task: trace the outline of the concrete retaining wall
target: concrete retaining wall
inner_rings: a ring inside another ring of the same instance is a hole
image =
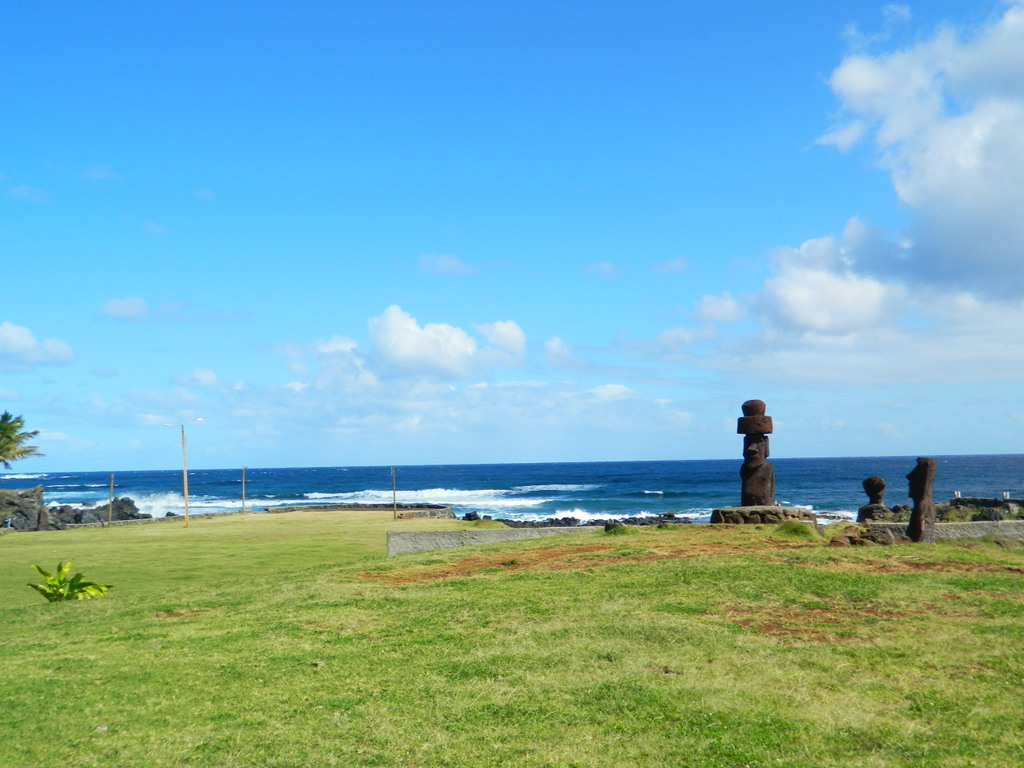
[[[496,543],[506,541],[547,537],[581,532],[595,528],[568,527],[570,528],[541,528],[495,529],[416,532],[410,531],[387,531],[387,556],[439,549],[443,549]]]
[[[940,522],[935,524],[936,540],[958,540],[980,538],[987,536],[1009,539],[1024,539],[1024,520],[1012,520],[1008,521],[950,522]],[[886,531],[897,535],[905,533],[908,523],[869,523],[871,531]]]

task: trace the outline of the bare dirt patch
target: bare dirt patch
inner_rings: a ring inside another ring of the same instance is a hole
[[[361,578],[393,584],[411,584],[471,576],[485,576],[497,573],[524,571],[554,571],[583,570],[629,562],[648,562],[662,560],[723,556],[751,552],[751,545],[703,542],[699,543],[670,543],[639,541],[634,547],[632,541],[618,539],[594,544],[562,544],[512,552],[507,551],[474,555],[447,563],[380,572],[366,572],[358,574]],[[808,544],[779,541],[758,542],[758,548],[789,549],[809,546]]]
[[[902,621],[912,614],[885,610],[877,607],[849,609],[835,607],[825,608],[805,608],[793,606],[786,608],[773,608],[769,617],[740,609],[732,609],[724,612],[724,618],[740,626],[766,635],[812,642],[849,642],[857,640],[863,630],[875,635],[878,631],[877,619]]]

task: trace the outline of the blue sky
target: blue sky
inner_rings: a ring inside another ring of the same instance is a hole
[[[184,2],[165,5],[14,3],[0,29],[0,255],[6,280],[0,316],[0,408],[23,415],[45,457],[21,461],[16,471],[170,469],[179,461],[177,426],[187,424],[192,467],[739,458],[735,422],[742,400],[763,398],[776,422],[775,456],[918,455],[1021,452],[1024,415],[1024,3],[1007,2],[709,4],[652,2],[478,3]]]

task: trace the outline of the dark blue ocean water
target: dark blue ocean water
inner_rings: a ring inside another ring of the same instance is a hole
[[[586,519],[673,513],[697,521],[706,521],[712,508],[739,504],[739,466],[738,460],[396,466],[397,502],[449,504],[459,516],[469,512],[521,519],[571,516]],[[851,519],[867,500],[860,482],[870,474],[880,475],[889,483],[885,499],[888,504],[908,503],[905,475],[915,466],[915,457],[775,459],[776,493],[779,503],[807,506],[822,514]],[[249,468],[246,473],[246,508],[259,510],[268,506],[354,502],[392,502],[391,467],[321,467],[274,469]],[[958,490],[965,496],[1024,496],[1024,455],[939,457],[935,486],[935,501],[946,501]],[[110,473],[14,473],[0,474],[0,488],[27,488],[42,484],[46,504],[95,504],[107,501]],[[181,470],[115,472],[115,495],[133,498],[141,511],[158,516],[183,510]],[[241,503],[241,469],[190,470],[189,499],[191,513],[237,510]]]

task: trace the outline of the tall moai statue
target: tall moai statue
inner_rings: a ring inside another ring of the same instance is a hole
[[[937,461],[933,458],[917,458],[917,465],[906,477],[909,483],[909,495],[914,503],[906,534],[912,541],[928,543],[935,541],[936,507],[933,498],[933,487]]]
[[[748,400],[742,404],[743,416],[738,419],[737,433],[744,435],[743,450],[744,462],[740,470],[742,482],[741,495],[741,506],[776,506],[775,491],[774,466],[766,460],[770,456],[768,435],[773,432],[772,418],[766,415],[766,404],[760,400]]]

